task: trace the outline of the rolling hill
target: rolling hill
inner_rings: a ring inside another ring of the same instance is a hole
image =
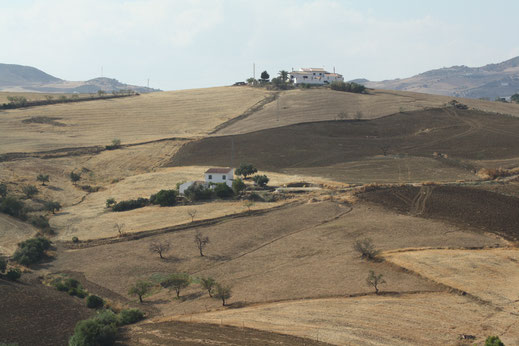
[[[52,93],[95,93],[100,90],[111,92],[115,90],[130,89],[140,93],[159,91],[160,90],[150,88],[126,84],[122,83],[115,79],[101,77],[92,79],[85,81],[67,81],[50,75],[34,67],[11,64],[0,64],[0,91],[18,91],[16,92],[26,91]]]
[[[379,81],[369,81],[365,79],[355,80],[373,88],[401,90],[459,97],[476,98],[485,98],[494,99],[498,97],[508,97],[519,92],[519,57],[514,58],[497,64],[490,64],[480,67],[468,67],[463,65],[459,66],[445,67],[425,72],[408,78]]]

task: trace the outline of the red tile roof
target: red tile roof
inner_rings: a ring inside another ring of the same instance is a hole
[[[204,173],[218,173],[223,174],[228,173],[233,169],[231,168],[210,168]]]

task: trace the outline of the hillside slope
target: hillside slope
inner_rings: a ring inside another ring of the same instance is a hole
[[[365,85],[372,88],[402,90],[419,92],[451,96],[473,98],[487,98],[494,99],[497,97],[507,97],[519,92],[519,57],[514,58],[497,64],[490,64],[480,67],[468,67],[463,65],[459,66],[445,67],[429,71],[407,78],[402,79],[386,80],[377,82],[363,80]]]

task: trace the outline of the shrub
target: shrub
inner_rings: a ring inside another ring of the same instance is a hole
[[[239,168],[235,170],[237,175],[242,175],[246,180],[247,176],[248,176],[258,172],[256,171],[258,171],[252,164],[242,163],[241,163]]]
[[[213,294],[213,298],[222,300],[222,305],[224,306],[226,305],[226,301],[232,296],[232,291],[230,286],[225,286],[218,284],[216,286],[216,291],[214,295]]]
[[[498,336],[490,336],[486,339],[485,344],[485,346],[504,346],[504,344],[500,339]]]
[[[160,190],[159,192],[155,194],[150,197],[150,203],[154,204],[154,205],[158,204],[161,206],[172,206],[176,204],[177,192],[176,190]]]
[[[50,241],[44,238],[32,238],[18,244],[18,248],[13,256],[13,260],[23,265],[29,265],[38,262],[44,258],[45,251],[49,249],[51,245]]]
[[[519,103],[519,93],[517,93],[511,96],[511,101],[518,103]]]
[[[269,178],[265,175],[255,175],[253,178],[253,182],[254,180],[255,184],[261,187],[265,187],[268,183],[269,182]]]
[[[379,294],[379,290],[378,286],[382,284],[384,284],[387,282],[383,279],[383,275],[381,274],[376,275],[374,271],[370,269],[368,277],[366,278],[366,282],[368,286],[373,286],[377,295]]]
[[[13,269],[9,269],[6,274],[6,278],[9,280],[14,281],[18,280],[21,276],[21,271],[17,268],[11,268]]]
[[[87,298],[86,303],[88,308],[97,309],[103,307],[104,303],[104,300],[101,298],[95,295],[89,295]]]
[[[73,236],[75,237],[72,237],[72,242],[74,243],[78,243],[79,241],[78,237],[77,236]]]
[[[113,205],[115,205],[117,203],[115,199],[113,198],[108,198],[106,201],[106,207],[109,208],[113,207]]]
[[[7,185],[4,183],[0,183],[0,196],[1,198],[5,198],[7,195],[7,190],[8,192]]]
[[[227,198],[232,197],[234,193],[232,189],[225,183],[219,183],[215,185],[214,191],[217,197],[222,198]]]
[[[87,294],[80,283],[77,280],[70,278],[66,279],[61,279],[55,280],[52,284],[57,290],[65,292],[72,296],[76,296],[80,298],[84,298]]]
[[[364,93],[366,89],[365,86],[354,82],[350,82],[346,83],[342,81],[333,81],[330,86],[332,90],[333,90],[356,93]]]
[[[232,186],[232,188],[235,194],[240,194],[246,187],[246,185],[241,178],[237,178],[233,181]]]
[[[214,279],[209,277],[210,278],[201,278],[200,283],[202,287],[203,288],[208,291],[209,296],[212,298],[213,296],[212,294],[216,284],[216,282]]]
[[[125,325],[135,323],[143,319],[144,319],[144,314],[141,310],[133,308],[131,309],[127,309],[123,310],[119,313],[118,320],[118,324],[121,325]]]
[[[76,325],[73,336],[69,339],[69,346],[83,346],[112,345],[115,343],[117,331],[117,327],[115,321],[112,323],[106,323],[108,320],[96,317],[87,320],[79,321]]]
[[[24,220],[26,219],[25,206],[23,202],[11,196],[7,196],[9,197],[4,198],[0,204],[0,211],[7,214],[20,219]]]
[[[7,262],[4,258],[0,257],[0,273],[4,273],[7,267]]]
[[[74,184],[80,180],[81,179],[81,175],[77,173],[73,172],[72,173],[71,171],[69,176],[71,180]]]
[[[22,192],[25,194],[26,198],[31,198],[39,192],[35,185],[26,185],[22,187]]]
[[[23,106],[27,105],[28,101],[27,101],[26,97],[22,96],[8,96],[7,98],[9,102],[9,104],[16,106]]]
[[[200,184],[193,184],[187,189],[186,189],[184,193],[186,197],[193,201],[204,200],[211,199],[213,195],[213,190],[207,188]]]
[[[119,149],[121,147],[121,143],[120,139],[113,139],[111,145],[106,145],[105,149],[106,148],[108,150],[112,150]]]
[[[36,179],[42,183],[42,186],[45,186],[45,182],[49,182],[49,175],[39,174]]]
[[[379,250],[375,249],[375,247],[371,239],[369,238],[368,238],[360,240],[356,240],[353,246],[354,250],[360,253],[362,258],[364,258],[368,260],[375,260],[380,252]]]
[[[44,230],[50,229],[50,225],[48,220],[45,216],[39,215],[41,216],[34,216],[30,218],[30,223],[37,228]]]
[[[116,212],[131,210],[144,207],[149,204],[149,200],[145,198],[139,198],[135,200],[133,200],[121,201],[112,206],[112,210]]]

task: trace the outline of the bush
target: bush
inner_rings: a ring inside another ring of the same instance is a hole
[[[76,296],[80,298],[84,298],[87,294],[80,283],[76,280],[71,278],[70,278],[63,280],[64,279],[59,279],[55,281],[52,283],[54,287],[56,287],[57,290],[65,292],[72,296]]]
[[[268,183],[269,182],[269,178],[265,175],[257,175],[253,177],[253,182],[254,180],[255,184],[261,187],[265,187]]]
[[[131,210],[144,207],[148,205],[149,204],[149,200],[145,198],[139,198],[135,200],[133,200],[121,201],[112,206],[112,210],[116,212]]]
[[[22,187],[22,192],[25,194],[26,198],[31,198],[39,192],[35,185],[26,185]]]
[[[234,193],[232,189],[225,183],[219,183],[215,185],[214,191],[217,197],[222,198],[227,198],[232,197]]]
[[[364,258],[368,260],[375,260],[380,252],[379,250],[376,250],[374,245],[371,239],[369,238],[368,238],[360,240],[356,240],[353,246],[354,250],[360,253],[362,258]]]
[[[144,313],[138,309],[132,308],[134,309],[129,309],[123,310],[119,313],[118,320],[118,324],[121,325],[125,325],[135,323],[143,319],[144,319]]]
[[[30,223],[37,228],[44,230],[48,230],[50,229],[50,225],[48,220],[45,216],[39,215],[41,216],[34,216],[30,218]]]
[[[109,208],[113,207],[113,205],[115,205],[117,203],[115,199],[113,198],[108,198],[106,201],[106,207]]]
[[[106,145],[105,149],[106,148],[108,150],[112,150],[119,149],[121,147],[121,143],[120,139],[113,139],[111,145]]]
[[[77,173],[73,172],[70,172],[70,176],[69,174],[71,180],[74,184],[80,180],[81,179],[81,175]]]
[[[485,346],[504,346],[504,344],[500,339],[498,336],[490,336],[486,339],[485,344]]]
[[[72,242],[74,243],[78,243],[79,241],[78,237],[74,236],[73,238],[72,236]]]
[[[160,190],[159,192],[155,194],[150,197],[150,203],[155,205],[158,204],[161,206],[172,206],[176,204],[177,192],[176,190]]]
[[[350,82],[346,83],[342,81],[333,81],[330,86],[332,90],[357,93],[364,93],[366,89],[365,86],[354,82]]]
[[[11,268],[13,269],[9,269],[6,274],[6,278],[9,280],[14,281],[18,280],[21,276],[21,272],[20,270],[16,268]]]
[[[4,273],[7,267],[7,262],[4,258],[0,257],[0,273]]]
[[[32,238],[18,244],[18,248],[13,256],[13,260],[23,265],[29,265],[38,262],[44,258],[45,251],[49,249],[51,245],[50,241],[44,238]]]
[[[7,190],[7,185],[4,183],[0,183],[0,196],[1,198],[5,198],[7,196],[8,188]]]
[[[116,322],[108,323],[107,319],[96,317],[87,320],[79,321],[76,325],[73,336],[69,339],[69,346],[89,346],[108,345],[112,345],[115,343],[117,332]]]
[[[4,198],[0,204],[0,211],[7,214],[20,219],[24,220],[26,219],[25,206],[23,202],[11,196],[7,196],[9,197]]]
[[[235,194],[240,194],[246,188],[246,184],[244,183],[242,179],[238,178],[237,177],[234,181],[233,179],[232,188]]]
[[[96,309],[101,308],[104,306],[104,300],[101,298],[95,295],[91,295],[87,297],[86,303],[88,308]]]
[[[184,193],[186,197],[193,201],[204,200],[211,199],[213,195],[213,190],[207,188],[200,184],[193,184],[187,189],[186,189]]]
[[[62,207],[60,203],[55,201],[46,201],[44,205],[44,209],[47,211],[49,211],[55,214],[55,212],[61,210]]]

